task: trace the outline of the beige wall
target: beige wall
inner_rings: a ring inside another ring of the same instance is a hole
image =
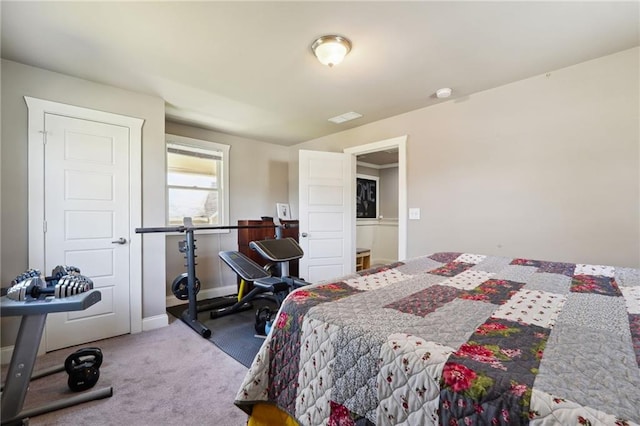
[[[164,101],[158,98],[87,81],[2,59],[1,88],[2,92],[1,167],[2,185],[0,195],[2,206],[1,230],[2,248],[0,256],[3,267],[0,274],[4,287],[18,274],[30,267],[42,269],[43,265],[28,265],[28,195],[27,108],[23,96],[27,96],[145,119],[142,131],[142,146],[143,164],[139,166],[142,173],[142,194],[143,226],[157,225],[164,222],[164,185],[157,182],[164,182]],[[145,235],[143,239],[143,281],[142,285],[143,317],[148,318],[165,313],[164,280],[165,239],[157,235]],[[18,319],[2,317],[2,347],[13,344],[17,330]]]
[[[230,224],[234,225],[240,219],[258,219],[262,216],[276,216],[276,202],[288,202],[288,148],[281,146],[215,132],[175,123],[166,122],[166,132],[172,134],[230,145]],[[236,285],[235,273],[217,257],[220,250],[237,250],[237,230],[221,234],[197,234],[197,275],[204,290]],[[166,252],[167,266],[166,264],[167,295],[171,295],[171,283],[175,277],[185,271],[183,255],[178,252],[178,244],[185,236],[167,236]],[[169,303],[177,301],[171,297]]]
[[[408,134],[407,151],[408,206],[421,208],[421,220],[410,220],[408,226],[408,257],[438,251],[459,251],[562,261],[640,267],[639,47],[462,98],[453,100],[294,146],[290,152],[291,205],[297,209],[297,150],[302,149],[333,151]]]
[[[377,169],[360,165],[356,165],[356,173],[358,174],[362,174],[372,176],[379,176],[379,169]]]
[[[385,219],[398,219],[398,208],[399,196],[398,192],[399,178],[398,167],[380,169],[379,173],[380,181],[380,215]]]

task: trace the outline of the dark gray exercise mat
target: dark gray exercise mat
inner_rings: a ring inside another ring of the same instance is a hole
[[[265,339],[256,336],[256,332],[254,327],[256,310],[265,305],[264,302],[256,301],[250,309],[214,319],[210,319],[210,315],[208,311],[198,313],[198,319],[207,327],[211,330],[211,336],[208,340],[212,342],[225,353],[246,367],[249,368],[254,358]],[[167,312],[179,319],[183,311],[187,308],[187,304],[167,308]],[[222,301],[227,299],[216,299],[204,300],[198,303],[199,305],[209,303],[218,300]]]

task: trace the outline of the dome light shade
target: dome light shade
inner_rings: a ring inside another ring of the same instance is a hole
[[[333,35],[326,35],[328,36],[323,36],[314,41],[311,48],[315,55],[322,64],[332,67],[342,62],[347,53],[351,50],[351,42],[347,39],[341,36]]]

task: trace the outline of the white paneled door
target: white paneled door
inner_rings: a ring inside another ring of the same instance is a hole
[[[123,334],[130,333],[129,233],[130,228],[129,128],[121,126],[46,113],[44,118],[45,132],[44,168],[45,228],[45,263],[43,273],[49,275],[56,265],[72,265],[80,268],[82,274],[91,278],[102,295],[102,300],[86,310],[48,315],[46,327],[46,350],[48,351]]]
[[[353,272],[355,265],[355,229],[352,224],[355,213],[355,203],[353,170],[355,169],[355,156],[348,154],[299,150],[299,215],[300,243],[305,255],[300,260],[300,276],[313,283],[338,277]]]

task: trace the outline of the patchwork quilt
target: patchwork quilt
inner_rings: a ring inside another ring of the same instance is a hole
[[[235,404],[249,413],[255,403],[272,403],[304,425],[505,425],[522,424],[545,425],[640,425],[640,270],[598,265],[575,264],[459,253],[438,253],[368,270],[332,282],[311,285],[292,292],[282,306],[271,330],[236,396]]]

